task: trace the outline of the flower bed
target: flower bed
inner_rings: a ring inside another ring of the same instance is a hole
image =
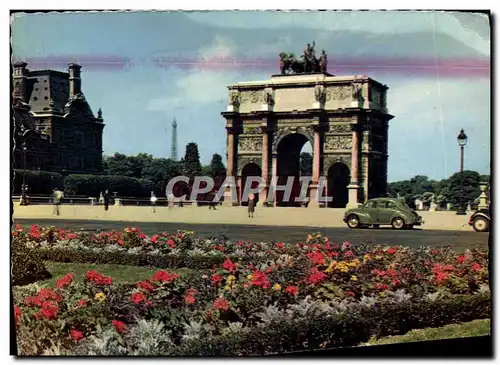
[[[267,244],[269,252],[265,251],[266,260],[252,260],[260,257],[252,243],[243,243],[249,247],[236,261],[223,255],[223,262],[210,269],[201,270],[193,275],[181,276],[160,270],[153,276],[135,284],[115,285],[112,279],[93,271],[88,272],[83,284],[74,282],[71,273],[59,279],[54,289],[31,286],[15,289],[15,313],[19,348],[23,354],[146,355],[254,355],[309,349],[357,345],[374,336],[402,334],[413,329],[490,317],[490,296],[488,286],[488,254],[483,249],[457,253],[448,248],[441,249],[390,247],[368,245],[352,247],[347,243],[337,245],[321,235],[312,235],[303,243],[292,245],[281,243]]]

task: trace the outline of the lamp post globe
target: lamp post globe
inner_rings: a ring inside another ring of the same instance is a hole
[[[457,141],[460,148],[460,173],[462,173],[464,169],[464,148],[467,143],[468,139],[467,135],[465,134],[464,129],[461,129],[459,134],[457,137]],[[463,191],[460,197],[460,205],[458,209],[456,214],[459,215],[466,215],[466,211],[464,205],[464,200]]]

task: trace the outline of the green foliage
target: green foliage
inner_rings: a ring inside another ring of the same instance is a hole
[[[43,249],[39,249],[39,254],[44,260],[65,263],[109,264],[118,265],[126,265],[140,267],[173,268],[196,268],[203,269],[210,268],[214,265],[219,265],[225,260],[225,256],[213,256],[195,255],[191,256],[181,255],[154,255],[143,253],[136,254],[132,253],[113,252],[73,251],[75,250],[54,248],[49,250]]]
[[[40,255],[35,250],[27,248],[25,244],[18,240],[12,240],[12,255],[11,259],[12,269],[11,273],[12,275],[12,285],[26,285],[42,280],[50,279],[53,276],[48,272]]]
[[[197,144],[193,142],[187,144],[184,158],[183,163],[183,171],[184,175],[190,178],[201,175],[202,167],[200,161],[200,157]]]
[[[313,157],[310,153],[304,152],[300,154],[300,172],[301,176],[312,176],[313,162]]]
[[[44,171],[34,171],[30,170],[14,169],[14,194],[20,194],[23,181],[23,174],[26,173],[25,180],[28,187],[28,195],[43,194],[51,194],[56,187],[62,188],[63,183],[63,179],[61,174]]]
[[[67,195],[83,195],[98,198],[100,193],[108,189],[110,193],[117,192],[118,196],[143,197],[150,197],[150,192],[154,189],[154,185],[152,181],[122,176],[104,175],[88,175],[70,174],[64,180],[64,189]]]
[[[478,172],[466,170],[452,175],[443,188],[442,193],[450,203],[457,207],[460,204],[474,201],[480,194],[480,190],[479,186],[481,178]]]
[[[226,174],[226,169],[222,161],[222,156],[216,153],[217,154],[213,154],[212,159],[210,165],[212,173],[211,176],[215,177],[216,176],[221,176]]]

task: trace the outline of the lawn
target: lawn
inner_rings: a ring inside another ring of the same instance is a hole
[[[53,276],[51,279],[39,282],[39,284],[47,285],[51,287],[55,287],[57,279],[68,273],[75,273],[75,281],[82,281],[89,270],[94,270],[107,276],[111,276],[116,283],[134,283],[145,279],[152,276],[159,269],[150,267],[139,267],[122,265],[102,264],[90,264],[68,263],[46,262],[47,268]],[[192,270],[185,268],[174,269],[168,272],[174,272],[181,275],[189,273]]]
[[[370,345],[380,345],[401,343],[436,340],[460,338],[469,337],[490,335],[491,331],[491,327],[490,319],[482,319],[464,323],[447,325],[442,327],[413,330],[404,335],[393,336],[370,340],[365,346]]]

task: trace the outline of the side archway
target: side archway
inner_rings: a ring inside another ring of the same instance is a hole
[[[327,188],[328,196],[333,199],[328,204],[329,207],[336,208],[345,208],[348,202],[348,186],[350,182],[350,172],[349,168],[343,162],[338,162],[330,166],[328,170],[327,179]]]
[[[249,201],[243,201],[243,189],[245,188],[247,179],[250,177],[262,177],[262,172],[261,167],[255,163],[248,163],[242,168],[241,175],[241,190],[239,193],[241,205],[247,206]],[[251,188],[257,188],[259,185],[258,181],[252,182]],[[255,194],[256,197],[255,202],[257,203],[259,198],[259,194]]]

